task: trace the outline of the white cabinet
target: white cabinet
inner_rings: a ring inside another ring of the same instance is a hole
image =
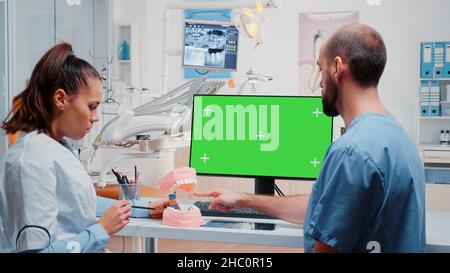
[[[417,140],[419,145],[426,145],[429,147],[434,145],[440,147],[440,139],[442,129],[445,133],[446,130],[450,130],[450,117],[419,117],[418,123]]]
[[[424,163],[425,167],[425,174],[427,183],[436,184],[450,184],[450,147],[443,146],[437,145],[419,145],[419,153]]]
[[[446,102],[450,102],[450,95],[447,91],[448,85],[450,85],[450,79],[420,79],[423,81],[435,81],[440,83],[440,116],[421,116],[420,101],[418,101],[417,106],[418,120],[416,140],[418,145],[421,157],[425,165],[427,183],[439,183],[450,184],[450,143],[446,145],[440,145],[441,135],[441,131],[450,131],[450,112],[445,109],[446,105]]]
[[[431,183],[450,184],[450,71],[447,63],[450,62],[450,52],[445,51],[446,45],[450,46],[450,42],[433,41],[421,42],[420,59],[420,80],[417,105],[417,124],[416,139],[419,149],[420,155],[425,165],[426,182]]]
[[[422,145],[420,146],[419,146],[421,150],[421,154],[423,161],[427,164],[450,164],[450,147],[434,145]]]

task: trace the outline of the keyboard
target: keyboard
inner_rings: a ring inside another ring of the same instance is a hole
[[[268,219],[275,219],[275,218],[262,213],[253,209],[249,208],[247,208],[233,209],[228,212],[224,212],[217,210],[210,210],[209,208],[210,202],[200,201],[198,201],[193,204],[196,206],[200,209],[202,216],[222,217],[245,218]]]

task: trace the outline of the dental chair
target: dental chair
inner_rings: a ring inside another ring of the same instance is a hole
[[[95,151],[102,147],[110,147],[115,146],[128,147],[137,141],[135,137],[139,135],[150,135],[150,144],[152,151],[144,152],[123,153],[113,157],[102,166],[100,172],[97,186],[103,188],[107,185],[105,179],[107,173],[113,164],[119,161],[129,159],[158,158],[162,158],[165,153],[174,153],[176,149],[188,146],[190,138],[190,132],[184,132],[182,128],[190,123],[192,114],[193,96],[197,94],[202,95],[212,95],[217,93],[225,84],[225,82],[219,81],[207,81],[207,77],[201,77],[188,82],[168,93],[148,103],[131,110],[125,111],[105,125],[93,145]]]

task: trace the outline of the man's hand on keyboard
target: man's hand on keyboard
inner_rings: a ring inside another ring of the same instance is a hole
[[[209,209],[219,210],[222,211],[227,212],[232,209],[240,208],[239,204],[240,204],[245,195],[221,189],[211,191],[199,192],[194,193],[194,196],[201,197],[210,197],[214,198],[210,201],[210,205]]]

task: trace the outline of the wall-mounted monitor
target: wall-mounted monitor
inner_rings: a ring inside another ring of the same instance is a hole
[[[235,25],[229,22],[199,21],[185,20],[184,38],[183,59],[183,67],[188,67],[206,70],[220,70],[237,71],[239,36],[239,31]]]

